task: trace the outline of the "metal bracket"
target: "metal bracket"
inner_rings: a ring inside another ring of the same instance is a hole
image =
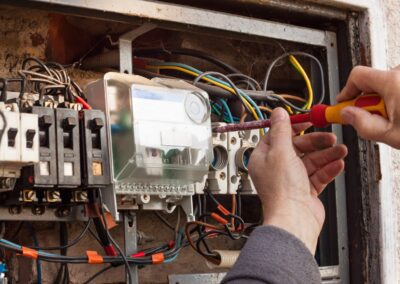
[[[195,217],[193,213],[193,203],[192,196],[188,196],[190,197],[184,197],[180,204],[187,217],[187,220],[188,222],[195,221]]]
[[[128,256],[136,252],[137,252],[137,231],[136,214],[132,211],[126,211],[122,213],[121,213],[123,218],[124,232],[124,253]],[[131,268],[133,278],[131,282],[137,284],[135,283],[139,283],[138,280],[138,270],[136,265],[130,265],[130,270]],[[126,283],[128,279],[127,277],[129,276],[126,276]]]
[[[138,37],[152,30],[158,26],[153,23],[146,23],[141,26],[135,29],[120,36],[119,41],[119,49],[120,71],[122,73],[131,74],[133,73],[132,52],[132,42]]]

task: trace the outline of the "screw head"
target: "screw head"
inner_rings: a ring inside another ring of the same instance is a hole
[[[34,206],[32,209],[32,213],[35,215],[43,215],[45,211],[44,207],[38,206]]]

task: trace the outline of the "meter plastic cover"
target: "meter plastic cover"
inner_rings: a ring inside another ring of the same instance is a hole
[[[182,82],[178,83],[179,88],[173,88],[170,83],[162,86],[162,81],[148,81],[137,83],[131,81],[118,79],[129,75],[109,76],[116,73],[108,73],[105,77],[105,88],[111,138],[114,180],[119,183],[188,185],[202,180],[208,171],[212,155],[212,141],[210,117],[210,108],[208,94],[188,84],[187,89],[182,89]]]

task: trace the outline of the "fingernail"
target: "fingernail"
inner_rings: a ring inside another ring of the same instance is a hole
[[[341,112],[341,116],[345,124],[352,124],[354,120],[354,116],[350,109],[346,108],[344,108]]]
[[[277,108],[272,112],[271,119],[271,124],[276,123],[280,121],[286,120],[288,117],[288,113],[282,108]]]

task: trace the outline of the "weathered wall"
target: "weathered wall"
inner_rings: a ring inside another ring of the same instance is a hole
[[[400,26],[399,22],[400,14],[400,0],[383,0],[387,22],[387,51],[388,67],[392,68],[400,64]],[[388,189],[381,189],[384,190],[392,190],[394,195],[393,201],[395,203],[397,219],[397,268],[398,274],[400,271],[400,151],[392,149],[392,170],[393,184],[392,188]]]

